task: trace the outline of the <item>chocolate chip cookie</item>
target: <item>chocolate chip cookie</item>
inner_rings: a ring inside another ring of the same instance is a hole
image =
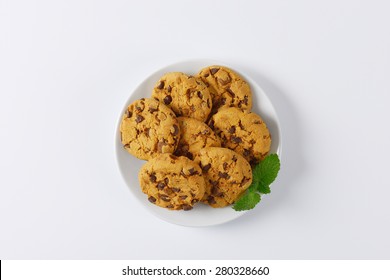
[[[148,201],[158,206],[174,210],[191,210],[194,204],[201,200],[204,195],[205,189],[205,181],[200,167],[188,158],[184,157],[179,157],[169,154],[160,154],[146,163],[141,169],[139,173],[139,181],[143,192],[148,195]]]
[[[271,144],[271,138],[270,133],[266,125],[259,115],[252,112],[248,112],[238,108],[231,107],[219,110],[209,121],[209,125],[221,139],[222,146],[234,150],[240,154],[253,165],[257,163],[265,157],[270,150]]]
[[[250,111],[252,107],[252,93],[249,84],[239,75],[229,68],[221,66],[210,66],[202,69],[197,76],[201,78],[208,87],[212,97],[212,114],[216,113],[220,107],[236,107]]]
[[[134,101],[128,108],[123,117],[120,127],[121,141],[127,151],[138,158],[146,160],[150,159],[160,153],[173,153],[178,146],[180,134],[180,129],[178,121],[174,113],[166,106],[153,99],[143,98],[142,99]]]
[[[212,108],[212,99],[208,88],[201,80],[192,76],[187,76],[186,74],[178,72],[164,74],[156,84],[152,93],[152,97],[170,107],[174,111],[177,116],[191,117],[202,121],[206,121]]]
[[[250,164],[239,154],[226,148],[210,147],[199,150],[200,165],[206,182],[206,190],[202,201],[215,208],[223,207],[234,203],[240,196],[250,185],[252,181],[252,172]]]
[[[215,134],[212,129],[202,122],[192,118],[182,117],[178,118],[180,129],[180,140],[177,148],[174,155],[181,156],[185,156],[192,160],[196,157],[200,149],[207,147],[220,147],[221,145],[219,138]]]

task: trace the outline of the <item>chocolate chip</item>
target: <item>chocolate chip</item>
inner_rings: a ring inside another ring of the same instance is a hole
[[[150,107],[148,111],[151,113],[158,111],[158,110],[159,109],[155,108]]]
[[[235,97],[235,93],[229,88],[227,89],[226,90],[232,99],[233,98]]]
[[[172,97],[169,95],[168,95],[163,99],[164,103],[164,104],[169,105],[172,101]]]
[[[248,105],[248,97],[246,94],[244,97],[244,101],[245,105]]]
[[[170,179],[166,178],[165,177],[164,182],[167,186],[169,182],[169,180]]]
[[[188,170],[190,174],[190,176],[196,175],[199,174],[194,168],[192,168]]]
[[[224,172],[219,172],[218,175],[220,178],[229,179],[230,177],[228,173]]]
[[[187,152],[186,151],[185,156],[192,160],[194,159],[194,157],[192,153],[191,152]]]
[[[185,151],[185,146],[182,146],[182,143],[179,143],[178,147],[177,145],[177,148],[174,153],[174,156],[182,156]]]
[[[185,204],[184,206],[183,204],[183,209],[184,211],[188,211],[192,209],[193,209],[193,207],[189,205]]]
[[[150,128],[145,128],[144,132],[148,138],[150,135]]]
[[[169,85],[167,89],[168,93],[171,93],[172,89],[173,88]]]
[[[173,187],[172,190],[175,192],[180,192],[180,189],[178,188]]]
[[[261,124],[262,122],[258,120],[254,121],[254,124]]]
[[[210,163],[202,167],[202,171],[205,172],[206,172],[211,168],[211,164]]]
[[[187,89],[186,91],[186,95],[189,100],[191,97],[191,89]]]
[[[211,193],[214,195],[216,195],[220,192],[218,187],[214,186],[211,188]]]
[[[156,178],[157,179],[154,173],[150,175],[150,180],[152,183],[156,182]]]
[[[234,155],[233,155],[232,159],[235,163],[237,161],[237,157]]]
[[[199,91],[197,91],[197,96],[202,99],[203,97],[202,93]]]
[[[245,130],[245,128],[242,124],[241,120],[239,120],[239,127],[243,130]]]
[[[257,142],[253,139],[252,139],[248,142],[253,145]]]
[[[170,204],[166,206],[166,208],[171,209],[174,207],[172,204]]]
[[[216,204],[216,202],[213,196],[208,196],[207,198],[207,202],[210,204]]]
[[[227,170],[228,164],[229,163],[225,162],[223,164],[223,169],[226,170]]]
[[[137,124],[138,123],[139,123],[143,121],[144,119],[144,117],[140,115],[137,115],[135,120]]]
[[[159,194],[160,199],[166,202],[169,202],[170,200],[170,199],[167,195],[163,194]]]
[[[244,157],[246,157],[250,155],[251,154],[250,150],[246,149],[244,149],[243,153]]]
[[[132,111],[127,111],[127,117],[130,118],[131,118],[132,114]]]
[[[178,159],[177,158],[176,156],[170,154],[169,157],[174,160]]]
[[[209,180],[209,183],[213,186],[218,186],[219,185],[218,181]]]
[[[236,143],[237,144],[242,142],[242,139],[239,137],[231,136],[230,140],[234,143]]]
[[[164,87],[164,82],[162,81],[160,81],[160,84],[156,87],[159,89],[163,89]]]
[[[203,75],[205,76],[203,77],[207,77],[206,78],[210,75],[207,73]]]
[[[187,176],[182,169],[180,172],[180,175],[186,178],[187,178]]]
[[[138,112],[142,112],[144,110],[144,104],[140,104],[143,105],[143,107],[137,106],[136,107],[136,111]]]
[[[184,200],[189,196],[185,195],[183,195],[178,197],[183,200]]]
[[[211,68],[210,71],[212,75],[213,75],[219,71],[219,68]]]
[[[125,148],[130,148],[130,145],[129,144],[125,144],[124,147]]]
[[[211,189],[211,194],[214,196],[219,197],[223,197],[224,195],[217,186],[213,186]]]
[[[235,126],[231,126],[228,131],[231,135],[232,134],[236,132],[236,127]]]
[[[220,105],[225,105],[226,102],[226,98],[221,98],[220,103]]]
[[[215,124],[214,120],[211,120],[209,123],[209,127],[212,129],[214,129],[214,122]]]
[[[250,179],[246,177],[244,177],[241,182],[240,185],[240,187],[243,187],[246,183],[250,181]]]
[[[156,198],[155,198],[152,196],[151,195],[148,199],[151,203],[155,203],[156,202]]]
[[[167,140],[163,139],[159,141],[157,145],[158,151],[158,152],[162,153],[162,151],[163,147],[167,145],[166,142],[166,141]]]
[[[165,188],[166,184],[164,182],[160,182],[157,184],[157,188],[160,190],[163,190]]]
[[[195,106],[193,105],[191,105],[190,108],[192,112],[195,112],[196,110]]]
[[[172,134],[175,136],[178,134],[179,130],[178,126],[177,125],[173,125],[173,128],[174,130]]]

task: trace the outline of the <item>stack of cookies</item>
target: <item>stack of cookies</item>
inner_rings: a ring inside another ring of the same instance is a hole
[[[139,171],[139,179],[142,191],[147,195],[150,202],[164,208],[175,210],[191,210],[195,203],[202,202],[215,208],[224,207],[234,203],[252,183],[252,167],[266,156],[270,149],[271,139],[268,129],[261,117],[251,111],[252,103],[252,95],[248,83],[231,69],[221,66],[210,66],[203,69],[195,77],[178,72],[167,73],[157,81],[152,93],[152,98],[143,98],[132,103],[124,115],[120,126],[121,140],[126,150],[137,158],[149,161]]]

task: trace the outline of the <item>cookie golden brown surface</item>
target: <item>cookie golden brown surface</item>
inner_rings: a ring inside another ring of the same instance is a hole
[[[226,148],[209,147],[200,150],[199,153],[200,164],[206,184],[206,190],[202,201],[214,208],[224,207],[235,202],[240,196],[250,185],[252,181],[252,170],[250,165],[242,156],[235,152]]]
[[[179,155],[185,156],[193,160],[197,155],[200,149],[207,147],[220,147],[221,145],[219,138],[215,134],[212,129],[202,122],[192,118],[180,117],[178,118],[180,129],[180,140],[177,148],[174,155],[181,156]]]
[[[133,102],[128,108],[123,117],[120,127],[121,137],[121,141],[127,151],[133,155],[140,159],[148,160],[161,153],[173,153],[179,143],[180,129],[178,121],[174,113],[166,106],[153,99],[143,98]]]
[[[139,173],[139,180],[142,190],[148,197],[149,202],[161,207],[167,208],[173,210],[191,210],[194,204],[201,200],[204,195],[205,189],[205,181],[200,167],[188,158],[184,157],[179,157],[169,154],[161,154],[146,163],[141,169]]]
[[[234,107],[224,108],[218,111],[209,121],[209,125],[220,138],[222,146],[233,150],[239,153],[248,161],[252,164],[256,164],[265,157],[270,150],[271,144],[271,137],[268,128],[260,116],[252,112],[248,112]]]
[[[201,121],[206,121],[212,108],[212,99],[209,90],[202,80],[192,76],[189,76],[183,73],[177,72],[172,72],[164,75],[156,84],[153,90],[152,95],[153,98],[170,107],[177,116],[192,117]]]
[[[250,111],[252,107],[252,93],[249,84],[238,74],[232,70],[226,67],[214,65],[203,68],[197,75],[208,87],[211,93],[213,106],[212,110],[212,114],[216,113],[220,108],[227,107],[236,107]]]

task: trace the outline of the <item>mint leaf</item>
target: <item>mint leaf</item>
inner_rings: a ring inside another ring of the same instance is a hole
[[[264,186],[262,185],[258,182],[251,182],[253,183],[249,186],[248,190],[254,192],[259,192],[263,194],[267,194],[271,192],[269,186]]]
[[[260,193],[267,194],[271,192],[269,185],[274,181],[277,176],[280,169],[280,161],[277,154],[270,154],[253,169],[253,180],[252,184]]]
[[[245,194],[237,201],[233,207],[233,209],[237,211],[248,210],[253,209],[260,200],[261,199],[260,194],[267,194],[271,192],[270,185],[276,178],[280,169],[280,161],[277,154],[271,154],[266,157],[259,164],[254,167],[252,172],[253,174],[252,184],[249,187]]]
[[[265,194],[269,194],[271,191],[269,186],[268,185],[264,185],[260,184],[257,187],[257,189],[260,193]]]
[[[277,154],[271,154],[267,156],[266,156],[263,161],[262,161],[257,165],[256,166],[253,171],[253,175],[254,181],[256,181],[265,186],[269,185],[275,180],[280,169],[280,161]]]
[[[243,196],[234,204],[233,209],[237,211],[241,211],[253,209],[257,203],[259,203],[261,198],[259,194],[256,192],[249,191]]]

